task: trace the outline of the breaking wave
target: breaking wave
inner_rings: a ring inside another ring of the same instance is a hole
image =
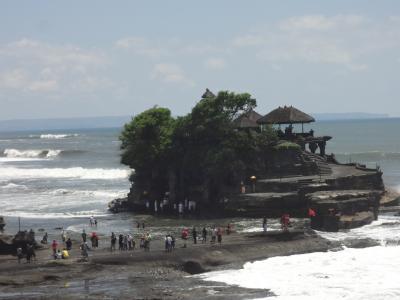
[[[79,134],[75,133],[72,134],[47,134],[35,135],[31,135],[28,137],[32,138],[49,139],[61,139],[75,137],[81,136]]]
[[[10,167],[0,168],[0,178],[2,179],[41,178],[67,178],[90,179],[106,179],[110,180],[115,179],[123,179],[128,178],[131,170],[123,169],[106,169],[98,168],[88,169],[80,167],[64,168],[49,168],[33,169],[29,169]]]
[[[29,150],[7,149],[5,149],[2,154],[3,157],[12,158],[52,158],[63,155],[63,156],[70,155],[80,154],[85,152],[86,151],[76,150],[53,150],[49,149]]]

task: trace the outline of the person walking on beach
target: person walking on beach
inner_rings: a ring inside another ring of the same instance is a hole
[[[51,246],[53,253],[54,258],[56,255],[58,244],[56,240],[53,240],[52,244],[51,245]]]
[[[220,245],[222,242],[222,229],[219,227],[218,226],[217,233],[217,240]]]
[[[263,232],[266,232],[267,230],[267,219],[265,216],[263,219],[263,226],[262,224],[263,228]]]
[[[145,251],[148,252],[150,251],[150,246],[151,236],[148,232],[145,236]]]
[[[202,243],[206,243],[207,237],[207,231],[205,227],[203,227],[202,232]]]
[[[71,238],[68,238],[66,242],[66,248],[67,250],[71,250],[72,248],[72,242]]]
[[[183,240],[184,243],[183,248],[186,248],[187,246],[186,242],[187,242],[188,237],[189,233],[187,228],[184,228],[182,231],[181,236]]]
[[[20,247],[18,248],[17,249],[17,253],[18,263],[20,264],[23,257],[23,255],[22,248]]]
[[[112,232],[111,237],[111,252],[115,251],[116,239],[117,239],[115,234],[113,233],[115,232]]]
[[[119,251],[122,251],[123,249],[123,239],[124,239],[122,234],[119,234],[119,239],[118,237],[119,245]]]
[[[211,239],[210,243],[214,244],[216,241],[217,230],[214,226],[211,230]]]
[[[195,227],[193,227],[192,233],[194,244],[197,244],[197,232]]]
[[[65,243],[67,238],[67,235],[65,231],[63,230],[62,229],[61,239],[62,237],[62,242]]]
[[[87,235],[84,229],[83,228],[82,235],[81,233],[83,243],[85,243],[87,239]]]
[[[46,231],[41,241],[42,244],[47,244],[48,242],[48,235]]]
[[[94,218],[92,215],[89,220],[89,223],[91,227],[94,225]]]
[[[89,255],[88,254],[88,250],[89,248],[86,242],[83,242],[80,247],[81,253],[82,256],[84,260],[87,260]]]

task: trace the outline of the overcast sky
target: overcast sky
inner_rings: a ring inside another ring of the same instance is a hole
[[[264,114],[280,105],[293,105],[307,112],[353,112],[388,113],[392,116],[400,116],[400,0],[361,1],[342,0],[328,1],[277,0],[227,1],[98,1],[0,1],[0,119],[132,115],[155,105],[170,107],[174,115],[186,114],[199,99],[206,87],[214,91],[225,90],[250,93],[257,99],[259,112]]]

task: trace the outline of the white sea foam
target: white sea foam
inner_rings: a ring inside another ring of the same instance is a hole
[[[379,220],[369,225],[346,232],[332,233],[319,233],[326,238],[333,240],[340,240],[348,238],[371,238],[383,241],[381,246],[359,249],[346,248],[342,251],[324,252],[270,258],[265,260],[245,264],[241,270],[232,270],[215,272],[199,275],[202,279],[209,281],[216,281],[248,288],[262,288],[269,289],[278,296],[279,299],[395,299],[400,296],[400,289],[397,278],[400,261],[400,246],[385,246],[385,244],[397,245],[397,243],[388,243],[393,240],[400,241],[400,218],[393,216],[381,216]]]
[[[44,178],[67,178],[90,179],[123,179],[129,177],[130,171],[126,169],[109,169],[97,168],[89,169],[80,167],[64,168],[48,168],[34,169],[24,168],[6,167],[2,167],[0,170],[0,179],[9,179]]]
[[[110,214],[100,210],[87,210],[89,211],[69,212],[65,213],[61,213],[29,212],[18,211],[14,212],[6,212],[2,213],[3,216],[8,217],[15,217],[17,216],[23,218],[46,219],[55,219],[60,218],[64,219],[73,218],[89,218],[90,216],[99,217],[106,216]]]
[[[77,190],[59,189],[55,189],[57,190],[50,191],[49,194],[56,196],[72,195],[79,196],[95,197],[100,198],[108,198],[112,199],[122,197],[126,195],[126,191],[123,192],[119,191],[96,190]]]
[[[63,151],[59,150],[53,150],[49,149],[41,150],[26,150],[10,149],[6,149],[3,151],[3,155],[8,158],[52,158],[57,156]]]
[[[209,281],[217,281],[249,288],[262,288],[269,289],[278,296],[278,299],[395,299],[400,296],[400,288],[398,282],[398,266],[400,262],[399,247],[387,247],[380,246],[361,249],[347,249],[338,252],[314,253],[281,257],[275,257],[265,260],[252,263],[246,263],[242,270],[214,272],[199,277]]]
[[[11,189],[15,190],[13,189],[26,190],[27,188],[27,186],[23,185],[16,184],[12,183],[9,183],[3,186],[0,187],[3,189],[9,190]]]
[[[80,135],[75,133],[74,133],[72,134],[42,134],[38,137],[41,139],[61,139],[74,137],[78,137]],[[33,137],[37,137],[35,136],[30,136]]]

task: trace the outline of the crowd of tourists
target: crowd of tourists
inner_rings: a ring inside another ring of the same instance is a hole
[[[213,226],[208,228],[204,226],[200,230],[195,227],[191,229],[185,227],[181,230],[180,235],[182,242],[181,248],[187,248],[190,240],[195,244],[199,243],[204,244],[208,242],[211,244],[221,244],[223,234],[229,235],[233,230],[230,223],[225,227],[221,227]],[[112,232],[110,236],[110,244],[109,248],[111,252],[115,252],[118,244],[118,251],[132,251],[136,249],[137,244],[133,234],[127,233],[118,233]],[[72,246],[72,239],[68,235],[67,231],[62,230],[60,243],[55,240],[51,241],[52,257],[55,259],[69,259]],[[99,236],[94,230],[89,236],[83,228],[81,235],[81,242],[79,248],[83,259],[88,259],[89,252],[99,248]],[[144,230],[136,236],[138,243],[140,249],[146,252],[150,251],[150,245],[152,238],[150,232],[145,232],[145,222],[137,222],[135,227],[139,230]],[[21,247],[17,249],[17,255],[19,264],[22,258],[26,257],[28,263],[36,257],[33,245],[28,245],[24,252]],[[175,249],[177,241],[173,233],[169,233],[164,236],[165,252],[171,252]],[[283,214],[280,220],[282,230],[287,232],[290,225],[290,219],[289,214]],[[263,233],[267,231],[267,218],[263,217],[262,222]],[[92,216],[89,221],[90,227],[97,226],[97,221]],[[41,241],[42,244],[47,244],[48,240],[48,235],[46,231]],[[108,248],[107,238],[102,246]]]

